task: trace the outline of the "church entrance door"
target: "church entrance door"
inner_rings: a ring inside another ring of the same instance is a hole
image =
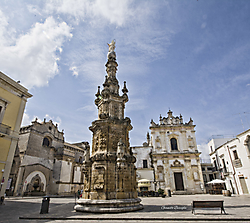
[[[183,179],[182,172],[176,172],[175,174],[174,172],[175,183],[176,191],[183,191],[184,189]]]

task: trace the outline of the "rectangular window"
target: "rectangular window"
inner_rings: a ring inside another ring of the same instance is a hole
[[[0,105],[0,123],[2,123],[3,116],[4,112],[3,106]]]
[[[214,178],[213,174],[209,174],[209,179],[211,182]]]
[[[216,172],[218,169],[216,161],[214,161],[214,165]]]
[[[237,151],[235,150],[233,152],[235,161],[237,159],[239,159],[238,156]]]
[[[147,160],[143,160],[143,168],[148,168]]]
[[[211,152],[213,152],[213,147],[211,145],[210,148]]]
[[[204,183],[208,182],[207,181],[207,177],[204,173],[203,176]]]
[[[2,123],[3,117],[7,106],[9,102],[6,100],[0,97],[0,123]]]
[[[222,158],[223,168],[225,172],[227,172],[225,160],[223,159]]]

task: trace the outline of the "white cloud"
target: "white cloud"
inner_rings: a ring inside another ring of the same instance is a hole
[[[36,120],[38,121],[36,122],[42,123],[44,120],[45,118],[46,122],[47,122],[51,120],[52,120],[52,121],[54,125],[58,124],[58,129],[62,123],[62,119],[58,116],[56,117],[52,117],[48,114],[46,114],[44,118],[40,119],[39,117],[35,116],[33,116],[32,120],[29,115],[25,112],[24,112],[21,126],[27,126],[32,124],[30,123]]]
[[[42,23],[37,23],[25,34],[20,36],[14,40],[14,44],[6,44],[7,42],[6,37],[0,34],[0,40],[1,44],[0,57],[1,57],[0,64],[1,69],[15,79],[21,81],[21,84],[29,88],[36,86],[43,86],[47,84],[49,80],[57,74],[58,70],[58,62],[60,59],[60,53],[64,42],[72,37],[71,28],[64,22],[58,23],[53,17],[49,17]],[[14,31],[9,30],[6,22],[2,22],[0,26],[7,34]],[[1,18],[6,20],[2,13]]]
[[[159,8],[153,4],[141,2],[135,4],[131,1],[92,1],[94,4],[87,4],[88,0],[78,4],[78,7],[73,6],[70,8],[72,1],[65,1],[49,1],[47,7],[51,11],[55,10],[59,13],[64,13],[84,20],[79,29],[74,29],[74,35],[78,41],[76,44],[82,46],[79,48],[73,48],[67,55],[70,68],[74,75],[81,75],[90,80],[98,85],[103,82],[105,74],[105,69],[104,65],[108,49],[107,42],[113,39],[117,39],[117,62],[122,61],[118,68],[118,80],[120,78],[119,69],[127,70],[127,73],[123,72],[126,75],[133,75],[133,73],[145,75],[148,63],[163,57],[166,55],[166,49],[170,44],[170,38],[176,33],[167,26],[163,29],[153,23],[159,19],[156,15]],[[109,26],[110,32],[107,31],[107,24],[103,25],[106,21],[115,24]],[[133,72],[130,71],[133,66]],[[94,15],[89,12],[94,12]]]
[[[77,76],[82,75],[86,78],[97,84],[102,83],[105,75],[104,69],[104,55],[107,56],[108,48],[104,43],[116,38],[118,43],[118,59],[123,57],[123,63],[132,62],[134,69],[138,70],[138,74],[144,74],[147,62],[162,58],[166,53],[166,48],[170,43],[170,39],[174,32],[169,28],[170,20],[168,20],[166,26],[163,31],[159,26],[152,25],[158,20],[157,13],[160,6],[149,2],[135,2],[131,0],[118,1],[114,0],[97,0],[93,1],[85,0],[48,0],[45,4],[44,8],[35,4],[27,6],[29,12],[40,16],[53,15],[66,22],[59,22],[52,17],[47,18],[44,22],[37,23],[26,33],[17,38],[10,44],[4,44],[3,49],[0,54],[4,59],[0,61],[0,67],[5,73],[10,75],[17,80],[20,80],[23,85],[29,88],[36,86],[44,86],[59,72],[59,62],[63,49],[64,42],[68,39],[71,39],[71,30],[70,26],[81,23],[82,24],[73,30],[75,37],[71,43],[70,51],[67,51],[67,57],[66,62],[73,76]],[[3,26],[9,33],[8,21]],[[107,23],[110,23],[110,32],[107,32]],[[75,44],[82,46],[75,48]],[[6,40],[3,36],[0,40]],[[121,27],[125,29],[126,35]],[[126,55],[130,55],[128,59]]]
[[[24,112],[22,121],[21,126],[26,126],[31,124],[31,122],[30,118],[28,114]]]
[[[80,110],[85,111],[95,112],[97,110],[95,106],[93,105],[87,105],[83,107],[77,109],[77,111],[82,111]]]
[[[203,22],[201,26],[202,29],[206,27],[207,23],[206,25],[206,22]]]
[[[0,10],[0,48],[1,48],[6,44],[12,44],[12,40],[14,33],[15,35],[15,30],[13,28],[9,28],[7,32],[8,21],[8,17]]]
[[[72,70],[72,75],[74,76],[78,76],[78,68],[75,66],[71,67],[70,68],[71,72]]]
[[[21,126],[26,126],[31,125],[31,122],[35,121],[37,118],[37,121],[41,123],[43,121],[35,116],[33,116],[32,120],[29,115],[25,112],[24,112]]]
[[[37,14],[41,16],[42,16],[41,11],[40,13],[41,9],[37,6],[35,5],[31,5],[29,4],[28,3],[27,8],[30,13],[32,13],[36,15]]]
[[[59,128],[62,123],[62,121],[60,117],[59,116],[55,117],[52,117],[48,114],[45,115],[46,122],[50,121],[51,120],[55,126],[57,123],[58,127]]]
[[[117,26],[122,26],[127,18],[132,15],[129,6],[130,0],[116,1],[118,0],[97,0],[93,5],[93,11],[96,16],[100,15],[106,19],[110,21],[110,23],[113,23],[119,25]]]
[[[143,110],[147,107],[145,99],[135,98],[133,98],[133,101],[128,102],[128,104],[126,106],[126,110],[127,112],[138,111]]]
[[[228,53],[224,54],[218,58],[217,56],[216,58],[215,56],[214,61],[209,61],[209,63],[207,64],[202,65],[200,73],[220,74],[221,73],[226,69],[232,69],[234,70],[239,68],[245,60],[249,52],[250,48],[250,44],[248,43],[246,44],[244,44],[238,47],[235,47],[229,50],[228,49]]]
[[[81,20],[83,20],[88,17],[94,19],[105,19],[109,22],[118,26],[122,26],[127,18],[128,18],[130,14],[129,5],[131,2],[131,0],[125,0],[121,1],[113,0],[97,0],[93,1],[85,0],[74,0],[76,1],[68,0],[48,0],[45,7],[45,11],[48,13],[53,13],[53,12],[66,14],[72,16],[77,23]],[[92,24],[96,22],[93,19]]]

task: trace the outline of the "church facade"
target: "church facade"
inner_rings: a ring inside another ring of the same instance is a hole
[[[152,119],[150,125],[151,134],[150,141],[150,146],[152,146],[152,155],[156,188],[160,188],[165,190],[165,194],[169,189],[174,194],[190,194],[203,193],[205,192],[199,155],[202,154],[197,150],[197,146],[193,121],[190,117],[190,122],[184,123],[181,115],[175,117],[169,109],[167,117],[160,117],[158,125]]]
[[[11,185],[9,193],[18,196],[42,195],[49,194],[71,194],[83,188],[84,178],[81,165],[89,154],[89,146],[88,142],[83,142],[71,144],[64,141],[64,132],[58,130],[58,126],[53,123],[52,120],[48,121],[44,120],[41,124],[37,119],[28,126],[22,127],[20,131],[19,139],[14,158],[10,175],[11,181]]]

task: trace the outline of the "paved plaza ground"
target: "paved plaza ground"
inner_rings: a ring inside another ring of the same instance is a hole
[[[75,204],[75,198],[71,197],[65,198],[53,197],[50,201],[49,214],[40,214],[42,197],[34,197],[18,198],[14,197],[6,198],[5,205],[0,205],[0,222],[58,222],[100,222],[104,223],[111,222],[117,222],[121,223],[126,222],[154,222],[158,223],[163,222],[250,222],[250,195],[226,197],[222,195],[173,195],[175,196],[165,198],[157,197],[145,197],[141,198],[144,209],[140,211],[124,213],[106,214],[99,214],[75,212],[73,208]],[[221,214],[219,209],[201,209],[197,210],[195,216],[191,212],[191,202],[194,200],[224,200],[224,206],[227,214]]]

